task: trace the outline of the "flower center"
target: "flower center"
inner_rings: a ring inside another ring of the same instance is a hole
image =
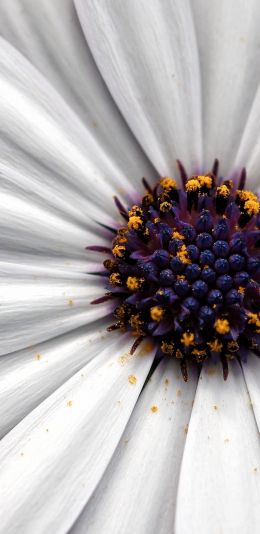
[[[201,364],[208,358],[222,362],[224,379],[228,376],[228,359],[245,360],[248,348],[260,356],[260,301],[259,288],[260,266],[259,250],[260,242],[260,224],[259,201],[256,195],[245,189],[246,176],[244,169],[238,181],[217,179],[217,161],[211,173],[206,175],[187,177],[183,166],[179,163],[183,185],[182,189],[171,177],[163,177],[153,189],[143,180],[147,192],[139,203],[126,210],[119,200],[115,199],[118,208],[125,221],[124,225],[118,229],[110,251],[111,257],[103,262],[108,280],[107,286],[109,293],[93,302],[97,303],[109,299],[118,299],[114,312],[115,322],[108,330],[118,329],[131,331],[136,337],[132,354],[144,337],[152,336],[158,347],[158,356],[176,357],[180,363],[184,379],[187,380],[187,365],[191,360]],[[89,247],[89,249],[99,251],[101,247]]]

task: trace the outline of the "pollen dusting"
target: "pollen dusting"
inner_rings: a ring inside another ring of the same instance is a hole
[[[36,357],[36,360],[40,361],[42,359],[42,355],[39,353],[37,353],[35,359]]]
[[[134,375],[129,375],[128,377],[128,381],[131,385],[135,385],[137,382],[137,377]]]
[[[74,304],[74,303],[73,299],[69,299],[68,301],[68,305],[71,306],[75,305]]]
[[[154,413],[158,412],[158,406],[156,405],[152,405],[150,409],[152,413]]]
[[[128,352],[125,353],[118,358],[118,361],[121,366],[125,366],[133,357],[133,355],[132,355]]]
[[[258,469],[259,468],[255,467],[254,466],[253,471],[256,475],[258,473]]]
[[[216,412],[218,410],[218,406],[216,405],[214,405],[213,408]]]
[[[187,423],[184,428],[184,431],[187,435],[189,426]]]
[[[73,405],[73,401],[72,400],[68,400],[70,401],[67,401],[67,407],[71,407]]]
[[[164,382],[167,387],[169,384],[169,380],[167,377]]]

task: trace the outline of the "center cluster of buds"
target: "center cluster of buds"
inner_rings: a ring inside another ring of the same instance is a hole
[[[107,276],[107,294],[93,303],[97,303],[109,299],[115,299],[116,305],[114,310],[115,322],[109,329],[129,330],[137,337],[132,348],[132,353],[144,337],[151,336],[158,346],[158,355],[177,358],[180,362],[183,375],[187,381],[187,365],[190,360],[201,364],[208,358],[222,362],[224,378],[228,376],[228,360],[235,358],[245,360],[249,348],[260,356],[260,296],[259,292],[260,262],[259,256],[260,232],[259,198],[245,188],[246,177],[244,169],[238,180],[217,179],[217,162],[215,162],[212,172],[206,175],[187,177],[183,166],[179,164],[182,180],[181,188],[173,178],[163,176],[153,189],[143,180],[146,192],[141,201],[129,210],[125,209],[119,200],[115,199],[118,209],[126,223],[116,230],[111,250],[95,246],[87,248],[96,251],[110,252],[110,258],[104,261],[105,272],[100,274]]]

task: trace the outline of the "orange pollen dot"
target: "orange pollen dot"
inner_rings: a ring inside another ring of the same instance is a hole
[[[181,341],[185,346],[189,346],[194,344],[194,340],[195,338],[194,334],[190,332],[184,332],[182,336]]]
[[[155,306],[150,309],[150,315],[152,320],[154,321],[158,321],[158,322],[163,318],[164,314],[164,309],[159,306]]]
[[[240,294],[244,294],[245,292],[245,288],[241,286],[239,286],[238,291]]]
[[[174,231],[172,235],[172,238],[175,239],[180,239],[180,240],[184,239],[184,236],[180,233],[178,231]]]
[[[227,334],[230,330],[230,326],[228,320],[224,319],[217,319],[214,324],[215,328],[218,333],[223,335]]]
[[[128,377],[128,381],[131,385],[135,385],[137,383],[137,379],[135,375],[129,375]]]
[[[191,261],[188,255],[187,249],[185,245],[182,245],[180,249],[178,250],[177,255],[181,261],[182,263],[186,264],[190,264],[191,262]]]
[[[154,405],[152,405],[150,409],[151,411],[151,412],[155,413],[158,412],[158,406]]]
[[[248,323],[251,324],[255,325],[258,328],[260,328],[260,314],[249,312],[247,315],[248,319]]]
[[[143,223],[143,222],[140,216],[131,216],[129,219],[128,223],[128,227],[129,229],[138,230],[140,229]]]

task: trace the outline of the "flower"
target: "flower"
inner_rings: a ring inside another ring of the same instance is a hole
[[[2,533],[131,532],[181,533],[258,532],[260,520],[259,359],[250,352],[246,363],[231,362],[228,379],[223,381],[221,367],[206,362],[197,381],[197,369],[190,369],[190,380],[183,382],[177,361],[166,356],[156,368],[153,364],[154,350],[148,338],[130,355],[133,340],[128,333],[106,332],[112,310],[109,300],[97,306],[89,304],[103,293],[100,277],[88,273],[99,272],[103,255],[84,250],[87,245],[111,249],[111,228],[118,219],[112,196],[128,207],[139,206],[142,176],[154,185],[163,176],[178,182],[176,160],[183,162],[189,176],[207,176],[216,157],[220,162],[220,174],[227,180],[236,178],[243,167],[247,170],[247,189],[256,190],[259,183],[259,27],[260,7],[257,0],[237,1],[175,0],[163,1],[76,0],[75,9],[71,0],[38,0],[37,8],[32,0],[1,1],[0,10],[1,46],[0,50],[1,206],[1,328],[0,393],[1,399],[0,490],[1,528]],[[216,331],[223,336],[229,327],[229,318],[216,317]],[[141,282],[132,272],[126,284],[133,293]],[[131,213],[131,232],[140,230],[140,215]],[[243,211],[252,211],[251,197],[238,199]],[[151,308],[151,318],[159,323],[163,313],[158,305]],[[188,349],[194,341],[191,332],[182,332],[182,342]],[[185,248],[180,248],[180,260],[189,261]],[[212,345],[218,351],[220,341],[217,336]],[[123,252],[124,243],[118,243],[117,255]],[[254,326],[256,319],[252,314],[247,322]]]

